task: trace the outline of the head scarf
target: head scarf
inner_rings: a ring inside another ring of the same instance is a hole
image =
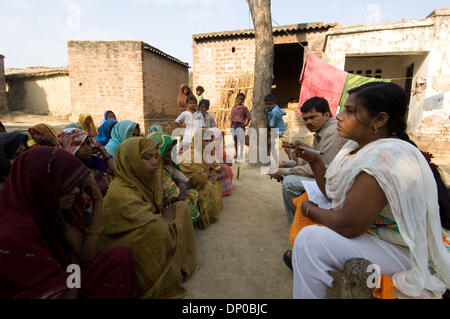
[[[118,147],[115,158],[115,178],[122,180],[126,185],[133,185],[147,202],[152,202],[157,208],[159,212],[162,212],[163,192],[161,175],[163,170],[162,162],[160,160],[157,173],[150,177],[148,175],[143,166],[141,161],[144,154],[157,148],[158,144],[155,142],[144,137],[134,137],[129,139],[128,139]]]
[[[177,103],[178,107],[183,108],[187,107],[186,106],[186,100],[187,96],[192,95],[191,90],[190,90],[188,85],[186,84],[181,84],[179,94],[178,93]],[[183,92],[183,90],[186,86],[189,90],[188,94],[186,96]]]
[[[104,121],[108,120],[108,115],[109,113],[113,113],[115,117],[115,113],[111,110],[107,110],[106,112],[105,110],[104,117]]]
[[[45,298],[67,289],[65,267],[68,263],[63,246],[65,242],[61,228],[63,214],[59,207],[59,198],[68,193],[91,173],[77,158],[62,149],[46,147],[38,147],[26,152],[17,159],[12,166],[10,175],[5,184],[0,196],[0,205],[1,209],[0,222],[0,278],[4,278],[14,286],[15,290],[0,286],[0,295],[7,295],[18,298]],[[85,223],[83,214],[79,215],[69,213],[64,219],[73,226],[78,228]],[[73,204],[78,206],[82,203],[78,200]],[[74,212],[83,213],[82,209]]]
[[[42,123],[29,128],[28,131],[32,139],[28,141],[28,146],[32,147],[33,146],[46,146],[55,147],[57,143],[57,132],[52,126],[47,124]],[[36,135],[38,132],[41,136]]]
[[[161,157],[164,157],[168,150],[177,143],[177,140],[168,135],[163,132],[157,131],[158,132],[154,132],[148,136],[149,139],[157,143]]]
[[[111,132],[113,128],[118,122],[114,119],[108,119],[110,120],[105,120],[103,124],[99,127],[98,134],[95,140],[104,146],[108,143],[111,138]]]
[[[95,146],[91,137],[85,131],[74,128],[68,128],[61,131],[58,136],[57,147],[62,148],[69,152],[73,155],[76,155],[77,151],[78,151],[85,141],[87,139],[92,146]]]
[[[74,123],[70,123],[72,124],[68,124],[65,128],[76,128],[82,130],[83,128],[80,124]]]
[[[4,182],[6,178],[9,174],[11,166],[10,164],[10,160],[13,156],[17,150],[21,143],[22,143],[28,148],[27,144],[28,136],[24,134],[16,133],[0,133],[0,184]]]
[[[95,138],[98,134],[95,124],[91,115],[87,113],[83,113],[79,115],[79,124],[82,126],[83,130],[89,133],[89,129],[91,130],[92,134],[93,135],[91,136]],[[86,126],[85,122],[89,117],[91,121],[89,127],[89,128]]]
[[[117,149],[122,142],[131,137],[135,128],[138,123],[127,120],[123,120],[125,121],[118,122],[113,128],[111,132],[111,138],[105,147],[107,151],[110,155],[114,157]]]
[[[104,112],[104,117],[101,122],[100,125],[100,126],[103,125],[106,120],[108,120],[107,115],[108,117],[109,112],[110,113],[114,114],[114,115],[116,118],[115,114],[112,110],[108,110]],[[114,119],[117,120],[117,119],[118,118]]]

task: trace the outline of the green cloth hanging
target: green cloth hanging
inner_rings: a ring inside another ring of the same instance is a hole
[[[348,91],[352,89],[360,86],[367,83],[372,82],[380,81],[383,82],[391,82],[391,80],[390,79],[386,79],[376,78],[366,77],[349,73],[347,73],[347,78],[344,87],[342,96],[339,105],[339,113],[343,110],[345,103],[348,97],[349,96]]]

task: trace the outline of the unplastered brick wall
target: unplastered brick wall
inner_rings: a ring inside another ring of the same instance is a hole
[[[7,109],[7,105],[6,86],[5,77],[4,60],[4,56],[2,55],[0,55],[0,111],[8,110]]]
[[[450,161],[450,122],[447,117],[443,116],[434,115],[428,117],[422,121],[422,124],[419,129],[417,135],[410,135],[411,139],[415,142],[422,151],[428,152],[434,155],[435,160],[432,160],[438,164],[445,163],[447,166]]]
[[[199,85],[205,88],[204,97],[211,101],[211,110],[220,106],[218,104],[226,78],[230,75],[238,76],[243,73],[253,73],[255,60],[255,41],[253,37],[247,37],[243,38],[235,38],[194,41],[193,50],[193,89]]]
[[[142,128],[144,124],[144,97],[142,47],[142,41],[68,41],[68,52],[72,116],[72,120],[77,119],[80,113],[90,113],[93,117],[95,122],[98,126],[106,109],[110,109],[114,111],[119,120],[130,120],[138,122]]]
[[[154,124],[158,124],[162,125],[165,132],[170,134],[175,127],[174,121],[180,112],[177,106],[177,98],[181,83],[188,83],[188,66],[168,59],[149,50],[144,49],[143,54],[144,111],[145,129]]]

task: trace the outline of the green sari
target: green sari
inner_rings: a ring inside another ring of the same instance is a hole
[[[164,168],[159,164],[158,172],[150,177],[146,173],[141,161],[143,155],[157,147],[156,143],[144,137],[132,137],[123,142],[115,152],[115,177],[103,201],[102,220],[104,229],[99,245],[102,250],[118,246],[127,246],[132,250],[136,266],[140,298],[161,298],[182,297],[186,291],[179,284],[192,274],[196,267],[197,262],[195,236],[188,205],[181,201],[175,203],[175,220],[169,223],[161,214],[165,199],[164,197],[161,174]]]

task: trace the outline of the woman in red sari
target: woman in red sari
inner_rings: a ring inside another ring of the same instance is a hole
[[[0,195],[0,298],[36,299],[47,298],[79,298],[86,299],[135,298],[137,294],[137,286],[135,268],[132,255],[128,248],[118,247],[100,253],[97,248],[98,240],[101,233],[101,210],[103,199],[90,171],[76,157],[64,150],[45,146],[32,149],[19,156],[12,166],[10,174]],[[81,288],[69,288],[70,279],[67,266],[73,264],[80,265]],[[94,209],[91,216],[86,216],[81,199],[81,192],[89,193],[94,199]]]

